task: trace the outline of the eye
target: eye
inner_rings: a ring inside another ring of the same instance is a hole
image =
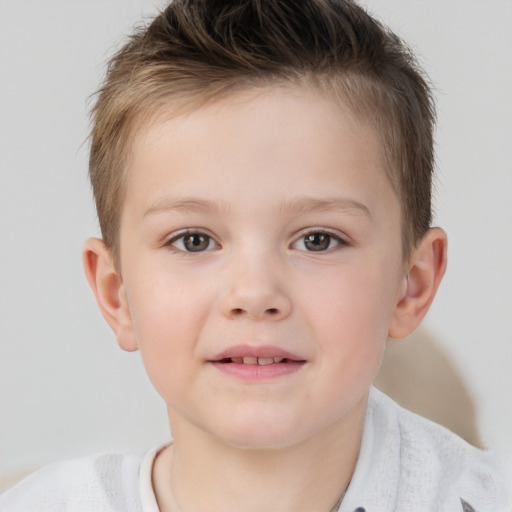
[[[297,249],[313,252],[317,252],[326,251],[337,247],[341,245],[346,245],[346,242],[340,238],[330,233],[319,231],[307,233],[293,244],[293,247]]]
[[[200,232],[189,232],[173,237],[167,244],[183,252],[202,252],[216,248],[218,248],[218,244],[207,234]]]

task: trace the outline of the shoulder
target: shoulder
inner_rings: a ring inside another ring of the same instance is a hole
[[[141,458],[132,455],[114,454],[100,454],[52,464],[44,467],[30,475],[0,497],[0,512],[35,512],[39,510],[49,512],[72,510],[76,512],[108,512],[121,511],[134,512],[140,510],[139,482],[139,473]]]
[[[501,470],[496,459],[487,451],[474,447],[452,432],[442,426],[403,408],[397,404],[390,398],[378,390],[373,389],[369,401],[369,410],[372,410],[374,424],[381,435],[389,441],[394,439],[399,449],[404,463],[408,460],[424,464],[423,471],[428,467],[432,468],[433,473],[444,476],[447,471],[453,476],[474,473],[481,477],[488,475],[494,475]]]
[[[490,453],[470,445],[449,430],[439,425],[402,408],[391,399],[376,389],[372,389],[369,396],[365,429],[367,458],[371,458],[373,467],[369,473],[382,484],[384,470],[388,486],[393,488],[393,499],[403,507],[396,510],[431,510],[442,511],[463,510],[462,503],[468,503],[476,512],[511,510],[509,483],[505,480],[504,472],[497,459]]]

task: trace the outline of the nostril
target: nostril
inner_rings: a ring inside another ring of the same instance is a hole
[[[266,312],[272,315],[276,315],[278,313],[278,309],[274,308],[270,308],[266,310]]]
[[[244,310],[240,308],[235,308],[232,310],[232,314],[235,316],[239,316],[243,314]]]

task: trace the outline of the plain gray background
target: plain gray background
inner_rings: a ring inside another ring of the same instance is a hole
[[[169,436],[164,405],[145,376],[139,355],[122,352],[98,311],[81,269],[81,245],[86,238],[98,234],[87,177],[87,98],[100,83],[106,59],[132,25],[143,16],[154,13],[162,2],[147,0],[0,0],[0,473],[22,470],[59,459],[102,451],[126,451],[141,453]],[[512,329],[512,200],[512,31],[512,0],[366,0],[365,4],[411,44],[436,85],[439,119],[437,142],[438,179],[435,221],[449,233],[449,269],[424,326],[459,372],[474,402],[483,443],[503,453],[512,453]]]

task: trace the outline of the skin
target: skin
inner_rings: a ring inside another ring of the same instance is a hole
[[[197,512],[206,510],[235,511],[243,502],[245,511],[330,511],[348,485],[357,459],[368,391],[379,367],[388,336],[401,337],[411,333],[427,311],[446,267],[446,236],[440,229],[430,229],[404,266],[401,250],[400,207],[386,175],[381,149],[373,130],[316,92],[290,87],[241,92],[174,119],[160,118],[136,136],[131,156],[126,199],[121,217],[119,274],[108,250],[100,240],[89,240],[84,249],[85,270],[103,313],[124,350],[140,350],[149,377],[167,405],[174,444],[158,455],[152,476],[160,510]],[[225,372],[217,363],[218,355],[241,345],[249,350],[286,351],[301,363],[292,371],[279,375],[245,378]]]

